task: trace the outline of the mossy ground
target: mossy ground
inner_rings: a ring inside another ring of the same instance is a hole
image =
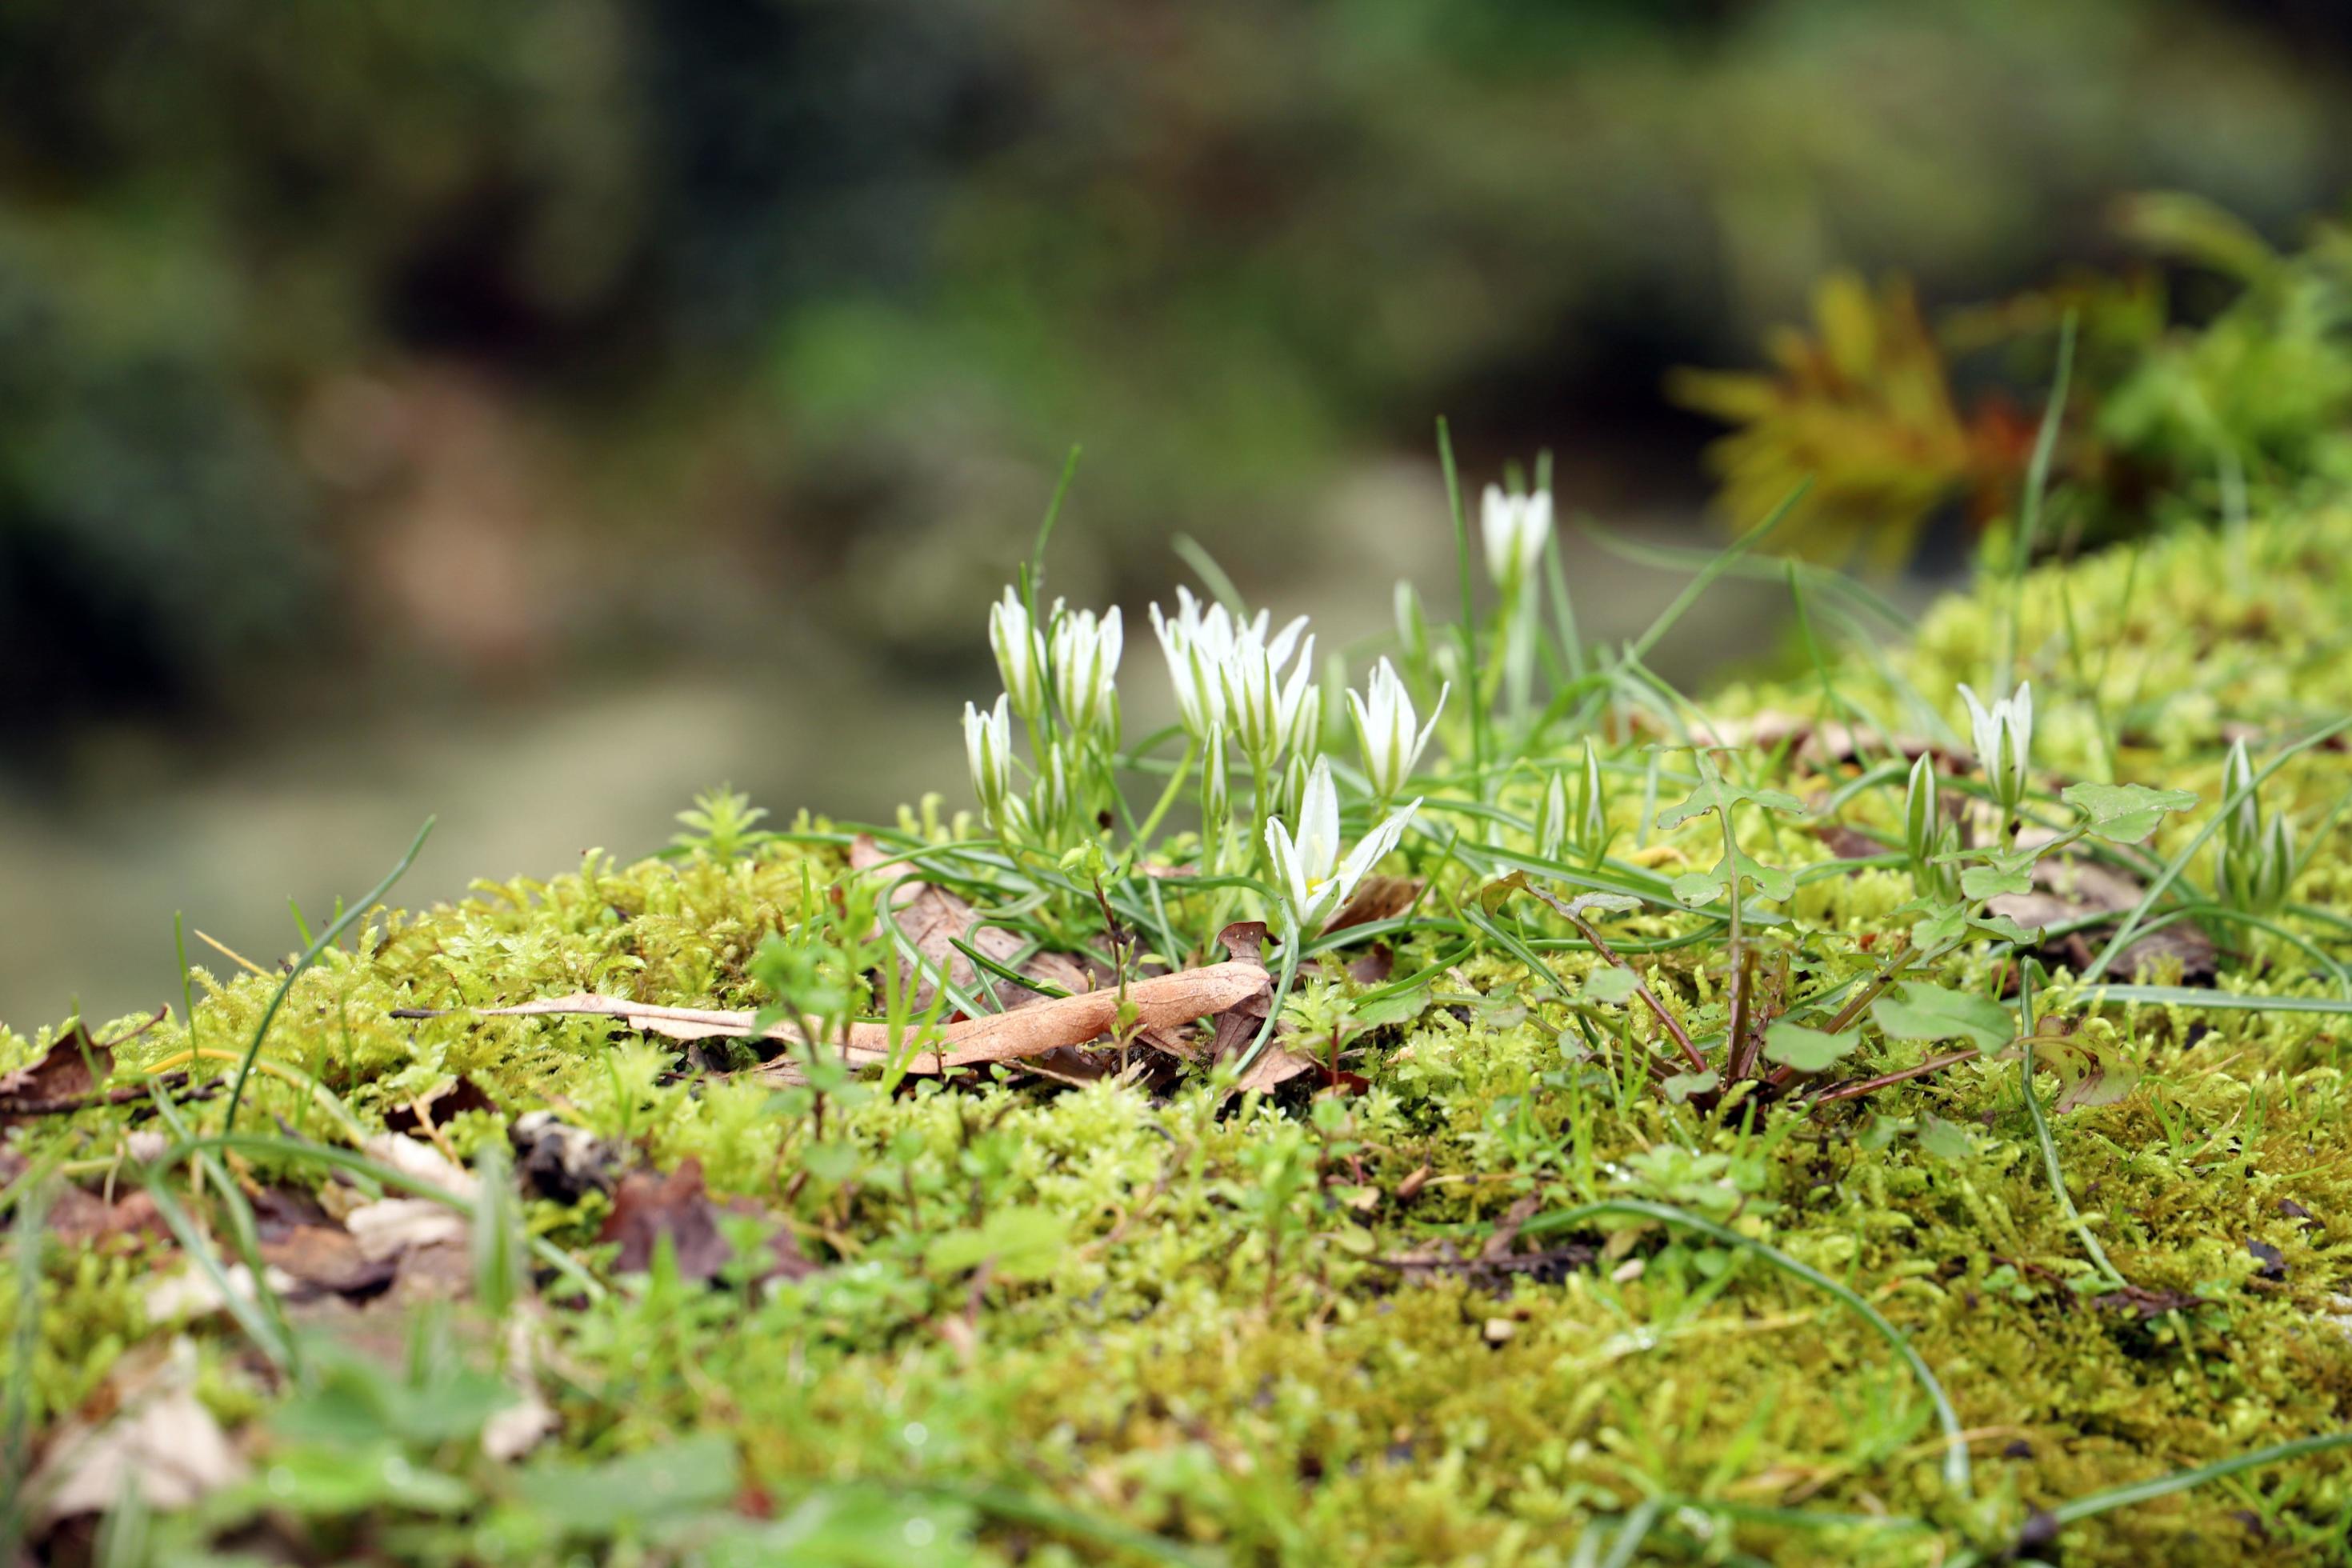
[[[262,1054],[312,1078],[363,1126],[461,1075],[496,1101],[448,1127],[451,1149],[470,1157],[522,1112],[550,1108],[661,1171],[698,1159],[714,1194],[746,1196],[823,1268],[792,1283],[690,1285],[658,1268],[583,1306],[549,1281],[539,1380],[560,1426],[519,1468],[384,1421],[382,1441],[461,1487],[436,1507],[387,1489],[272,1497],[306,1430],[283,1419],[285,1392],[224,1318],[194,1329],[207,1405],[245,1434],[264,1477],[163,1531],[167,1547],[533,1561],[562,1547],[809,1563],[1117,1561],[1121,1529],[1228,1563],[1561,1564],[1620,1539],[1637,1561],[1930,1563],[2016,1542],[2036,1509],[2346,1425],[2352,1405],[2352,1116],[2339,1014],[2113,1005],[2087,1026],[2140,1076],[2127,1097],[2054,1120],[2065,1181],[2089,1227],[2150,1310],[2079,1291],[2084,1247],[2049,1186],[2014,1059],[1986,1059],[1811,1115],[1779,1108],[1726,1120],[1634,1091],[1584,1054],[1563,1008],[1592,958],[1555,951],[1558,989],[1484,953],[1441,975],[1421,1016],[1350,1044],[1361,1094],[1224,1098],[1201,1080],[1160,1098],[1110,1082],[1067,1089],[1024,1077],[827,1097],[683,1069],[679,1051],[603,1020],[392,1016],[588,990],[721,1008],[761,1003],[747,965],[761,939],[798,924],[846,868],[830,825],[803,818],[783,841],[483,887],[462,904],[372,921],[296,982]],[[2043,700],[2036,757],[2053,773],[2194,789],[2205,806],[2168,819],[2151,848],[2168,858],[2210,817],[2228,734],[2288,740],[2352,708],[2352,514],[2336,510],[2254,527],[2239,546],[2195,531],[2030,577],[2020,600],[2021,666]],[[2068,1526],[2067,1563],[2343,1562],[2352,1458],[2323,1454]],[[1391,1260],[1452,1237],[1465,1253],[1529,1194],[1546,1209],[1633,1194],[1723,1220],[1856,1289],[1891,1320],[1951,1392],[1975,1458],[1975,1497],[1953,1496],[1923,1390],[1859,1316],[1745,1252],[1622,1221],[1583,1229],[1600,1253],[1514,1277],[1397,1268]],[[0,1285],[0,1355],[37,1434],[101,1401],[118,1358],[153,1336],[141,1294],[163,1249],[121,1242],[47,1251],[28,1324],[15,1278]],[[1866,973],[1912,887],[1899,865],[1837,862],[1816,826],[1739,820],[1801,875],[1793,913],[1824,983]],[[1939,606],[1886,662],[1837,666],[1836,698],[1911,728],[1905,688],[1937,698],[1990,662],[2003,584]],[[578,1469],[698,1435],[721,1435],[740,1462],[693,1510],[584,1524],[548,1477],[625,1487],[627,1471]],[[197,1047],[241,1052],[278,977],[198,972],[194,1026],[175,1015],[119,1051],[118,1080]],[[2332,981],[2288,940],[2217,924],[2221,990],[2323,998]],[[394,1360],[409,1310],[429,1311],[436,1342],[488,1364],[502,1337],[469,1311],[374,1303],[307,1326]],[[100,1184],[143,1107],[111,1107],[20,1125],[14,1147]],[[2283,768],[2264,798],[2316,826],[2352,784],[2344,752],[2319,747]],[[1712,863],[1712,819],[1646,835],[1641,789],[1616,792],[1613,822],[1654,869]],[[1722,994],[1720,952],[1690,945],[1642,960],[1670,1005],[1699,1020]],[[332,1141],[318,1095],[268,1075],[250,1090],[252,1121]],[[1819,800],[1857,770],[1788,750],[1747,760],[1757,779]],[[1708,718],[1818,710],[1822,687],[1810,675],[1707,701]],[[2294,893],[2319,911],[2352,910],[2352,858],[2326,840]],[[608,1200],[529,1206],[535,1234],[585,1250]],[[1899,838],[1899,784],[1843,800],[1845,826]],[[290,1154],[245,1158],[247,1183],[320,1188],[329,1173]],[[1982,943],[1939,978],[1990,994],[2000,957]],[[977,1231],[1000,1263],[980,1282],[940,1241]],[[1297,1016],[1325,1018],[1352,982],[1309,974]],[[1630,939],[1687,931],[1687,916],[1656,911],[1617,922]],[[0,1069],[35,1059],[52,1034],[0,1035]],[[2338,954],[2349,928],[2317,915],[2285,924]],[[1432,962],[1448,941],[1415,934],[1395,954],[1400,975]],[[1891,1071],[1930,1047],[1873,1043],[1869,1067]],[[769,1513],[804,1526],[795,1548],[750,1532]],[[218,1129],[218,1098],[180,1110],[195,1130]],[[1643,1535],[1614,1533],[1649,1499],[1664,1504]]]

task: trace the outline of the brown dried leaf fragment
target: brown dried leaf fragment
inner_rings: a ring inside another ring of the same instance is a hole
[[[1094,988],[1091,973],[1082,963],[1062,953],[1040,952],[1016,963],[1029,943],[1019,935],[984,923],[968,901],[949,890],[921,880],[904,863],[892,860],[869,835],[859,835],[851,845],[849,858],[853,869],[898,875],[889,892],[890,916],[902,936],[916,948],[928,967],[915,984],[913,1007],[918,1014],[929,1009],[938,988],[929,975],[943,968],[955,986],[968,994],[982,984],[982,973],[955,944],[959,940],[988,959],[1060,991],[1074,994]],[[1007,1010],[1045,998],[1046,994],[991,976],[990,987]],[[879,921],[868,940],[884,935]],[[901,965],[902,980],[908,977],[911,965]]]
[[[650,1171],[634,1172],[622,1179],[598,1240],[620,1244],[614,1268],[623,1273],[648,1271],[660,1238],[669,1237],[680,1278],[698,1282],[715,1278],[735,1255],[718,1221],[721,1212],[764,1220],[766,1214],[748,1199],[737,1198],[721,1206],[709,1197],[699,1160],[689,1157],[666,1176]],[[769,1237],[770,1263],[760,1277],[798,1279],[814,1271],[814,1265],[803,1256],[789,1231],[778,1227]]]

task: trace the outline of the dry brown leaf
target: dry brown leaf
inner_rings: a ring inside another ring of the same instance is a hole
[[[0,1129],[16,1120],[74,1106],[95,1093],[112,1070],[112,1053],[107,1046],[95,1042],[78,1022],[57,1039],[38,1061],[0,1076]]]
[[[2144,884],[2127,873],[2092,860],[2063,855],[2038,861],[2032,868],[2033,891],[2001,896],[1990,900],[1988,909],[2029,928],[2049,926],[2099,913],[2122,913],[2137,906],[2146,893]],[[2213,942],[2195,924],[2182,920],[2134,940],[2116,957],[2115,972],[2133,980],[2153,979],[2167,959],[2178,960],[2181,983],[2193,984],[2212,978],[2219,969]],[[2080,972],[2092,963],[2110,928],[2095,927],[2052,939],[2041,949],[2043,958]]]
[[[735,1254],[717,1221],[721,1212],[765,1220],[765,1213],[749,1200],[738,1198],[722,1206],[709,1198],[699,1161],[689,1157],[666,1176],[648,1171],[634,1172],[622,1179],[598,1240],[619,1245],[614,1268],[619,1273],[646,1272],[662,1237],[669,1237],[679,1276],[700,1282],[715,1277]],[[798,1279],[814,1271],[815,1266],[803,1256],[789,1231],[778,1227],[769,1237],[771,1261],[761,1277]]]
[[[1349,900],[1325,929],[1328,932],[1401,916],[1420,898],[1423,884],[1419,879],[1377,875],[1366,878]]]
[[[37,1525],[110,1510],[122,1499],[126,1482],[135,1476],[141,1498],[148,1507],[167,1510],[184,1509],[239,1479],[245,1468],[215,1418],[194,1394],[198,1362],[193,1344],[181,1338],[161,1356],[143,1364],[128,1364],[114,1374],[119,1413],[102,1426],[70,1421],[58,1428],[26,1488]]]
[[[1117,991],[1101,991],[1038,1001],[1013,1011],[950,1023],[909,1060],[910,1071],[927,1072],[1032,1057],[1061,1047],[1087,1044],[1113,1031],[1120,1004]],[[792,1046],[808,1046],[804,1032],[789,1019],[758,1032],[753,1013],[666,1006],[584,993],[476,1012],[486,1016],[593,1016],[610,1017],[670,1038],[759,1037]],[[1269,986],[1263,964],[1234,961],[1137,981],[1126,991],[1139,1027],[1177,1026],[1221,1014]],[[884,1024],[851,1023],[845,1041],[826,1041],[819,1048],[835,1051],[851,1065],[878,1064],[889,1055],[889,1031]],[[790,1076],[791,1059],[782,1058],[761,1070],[768,1076]],[[432,1010],[403,1009],[403,1016],[439,1016]]]
[[[1077,993],[1094,988],[1087,968],[1062,953],[1041,952],[1015,964],[1028,943],[1024,938],[982,922],[969,902],[950,891],[921,880],[901,861],[881,868],[899,875],[889,892],[891,919],[929,965],[945,969],[955,986],[969,995],[981,983],[981,971],[953,944],[958,939],[993,962],[1064,992]],[[849,858],[853,869],[868,872],[890,858],[869,835],[859,835],[851,845]],[[991,976],[991,983],[1001,1003],[1008,1009],[1043,999],[1045,994]],[[918,1014],[929,1008],[937,988],[927,974],[916,984],[913,1005]],[[878,921],[869,941],[883,934]]]

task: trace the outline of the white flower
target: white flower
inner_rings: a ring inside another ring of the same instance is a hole
[[[2030,685],[2021,681],[2011,697],[1997,701],[1989,711],[1967,684],[1958,688],[1969,710],[1976,757],[1994,794],[2005,811],[2013,811],[2028,791],[2032,711]]]
[[[1346,698],[1354,717],[1366,770],[1375,795],[1383,801],[1399,794],[1416,766],[1444,705],[1450,688],[1443,689],[1428,723],[1416,729],[1417,713],[1408,690],[1386,658],[1380,659],[1370,679],[1366,698],[1349,690]]]
[[[1552,500],[1548,489],[1517,496],[1507,494],[1498,485],[1488,484],[1482,497],[1482,531],[1488,570],[1495,583],[1507,591],[1528,582],[1552,531]]]
[[[1420,803],[1419,798],[1389,816],[1341,861],[1338,799],[1327,759],[1318,759],[1307,780],[1297,815],[1298,831],[1296,839],[1279,819],[1268,819],[1265,837],[1293,941],[1315,934],[1339,911],[1369,870],[1391,850]]]
[[[1081,731],[1111,731],[1116,711],[1116,678],[1123,649],[1122,613],[1114,606],[1098,618],[1092,611],[1064,613],[1057,600],[1052,629],[1052,679],[1056,701],[1069,725]]]
[[[997,818],[1011,790],[1011,759],[1012,739],[1008,696],[1001,695],[992,710],[983,713],[968,701],[964,708],[963,725],[969,763],[975,790],[984,812],[992,820]]]
[[[1218,667],[1224,722],[1236,747],[1258,769],[1270,773],[1286,745],[1302,739],[1302,717],[1313,715],[1311,678],[1314,637],[1297,638],[1302,617],[1268,644],[1261,640],[1262,624],[1244,628]],[[1282,668],[1295,643],[1298,653],[1286,680]]]
[[[1013,587],[1007,587],[1003,599],[990,608],[989,637],[1001,677],[1013,710],[1030,725],[1041,722],[1045,710],[1046,652],[1044,637],[1033,624],[1027,610]]]
[[[1239,622],[1223,605],[1204,605],[1181,585],[1176,590],[1180,610],[1173,619],[1164,616],[1156,602],[1149,607],[1150,617],[1167,658],[1184,728],[1197,742],[1224,721],[1222,668],[1241,639],[1253,638],[1265,644],[1270,613],[1262,610],[1251,622]],[[1279,665],[1307,625],[1303,616],[1292,622],[1266,646]]]

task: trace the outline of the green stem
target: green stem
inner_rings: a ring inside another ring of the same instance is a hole
[[[1182,757],[1162,793],[1144,821],[1135,831],[1134,841],[1139,852],[1145,848],[1176,798],[1194,762],[1197,751],[1196,744],[1188,739]]]

